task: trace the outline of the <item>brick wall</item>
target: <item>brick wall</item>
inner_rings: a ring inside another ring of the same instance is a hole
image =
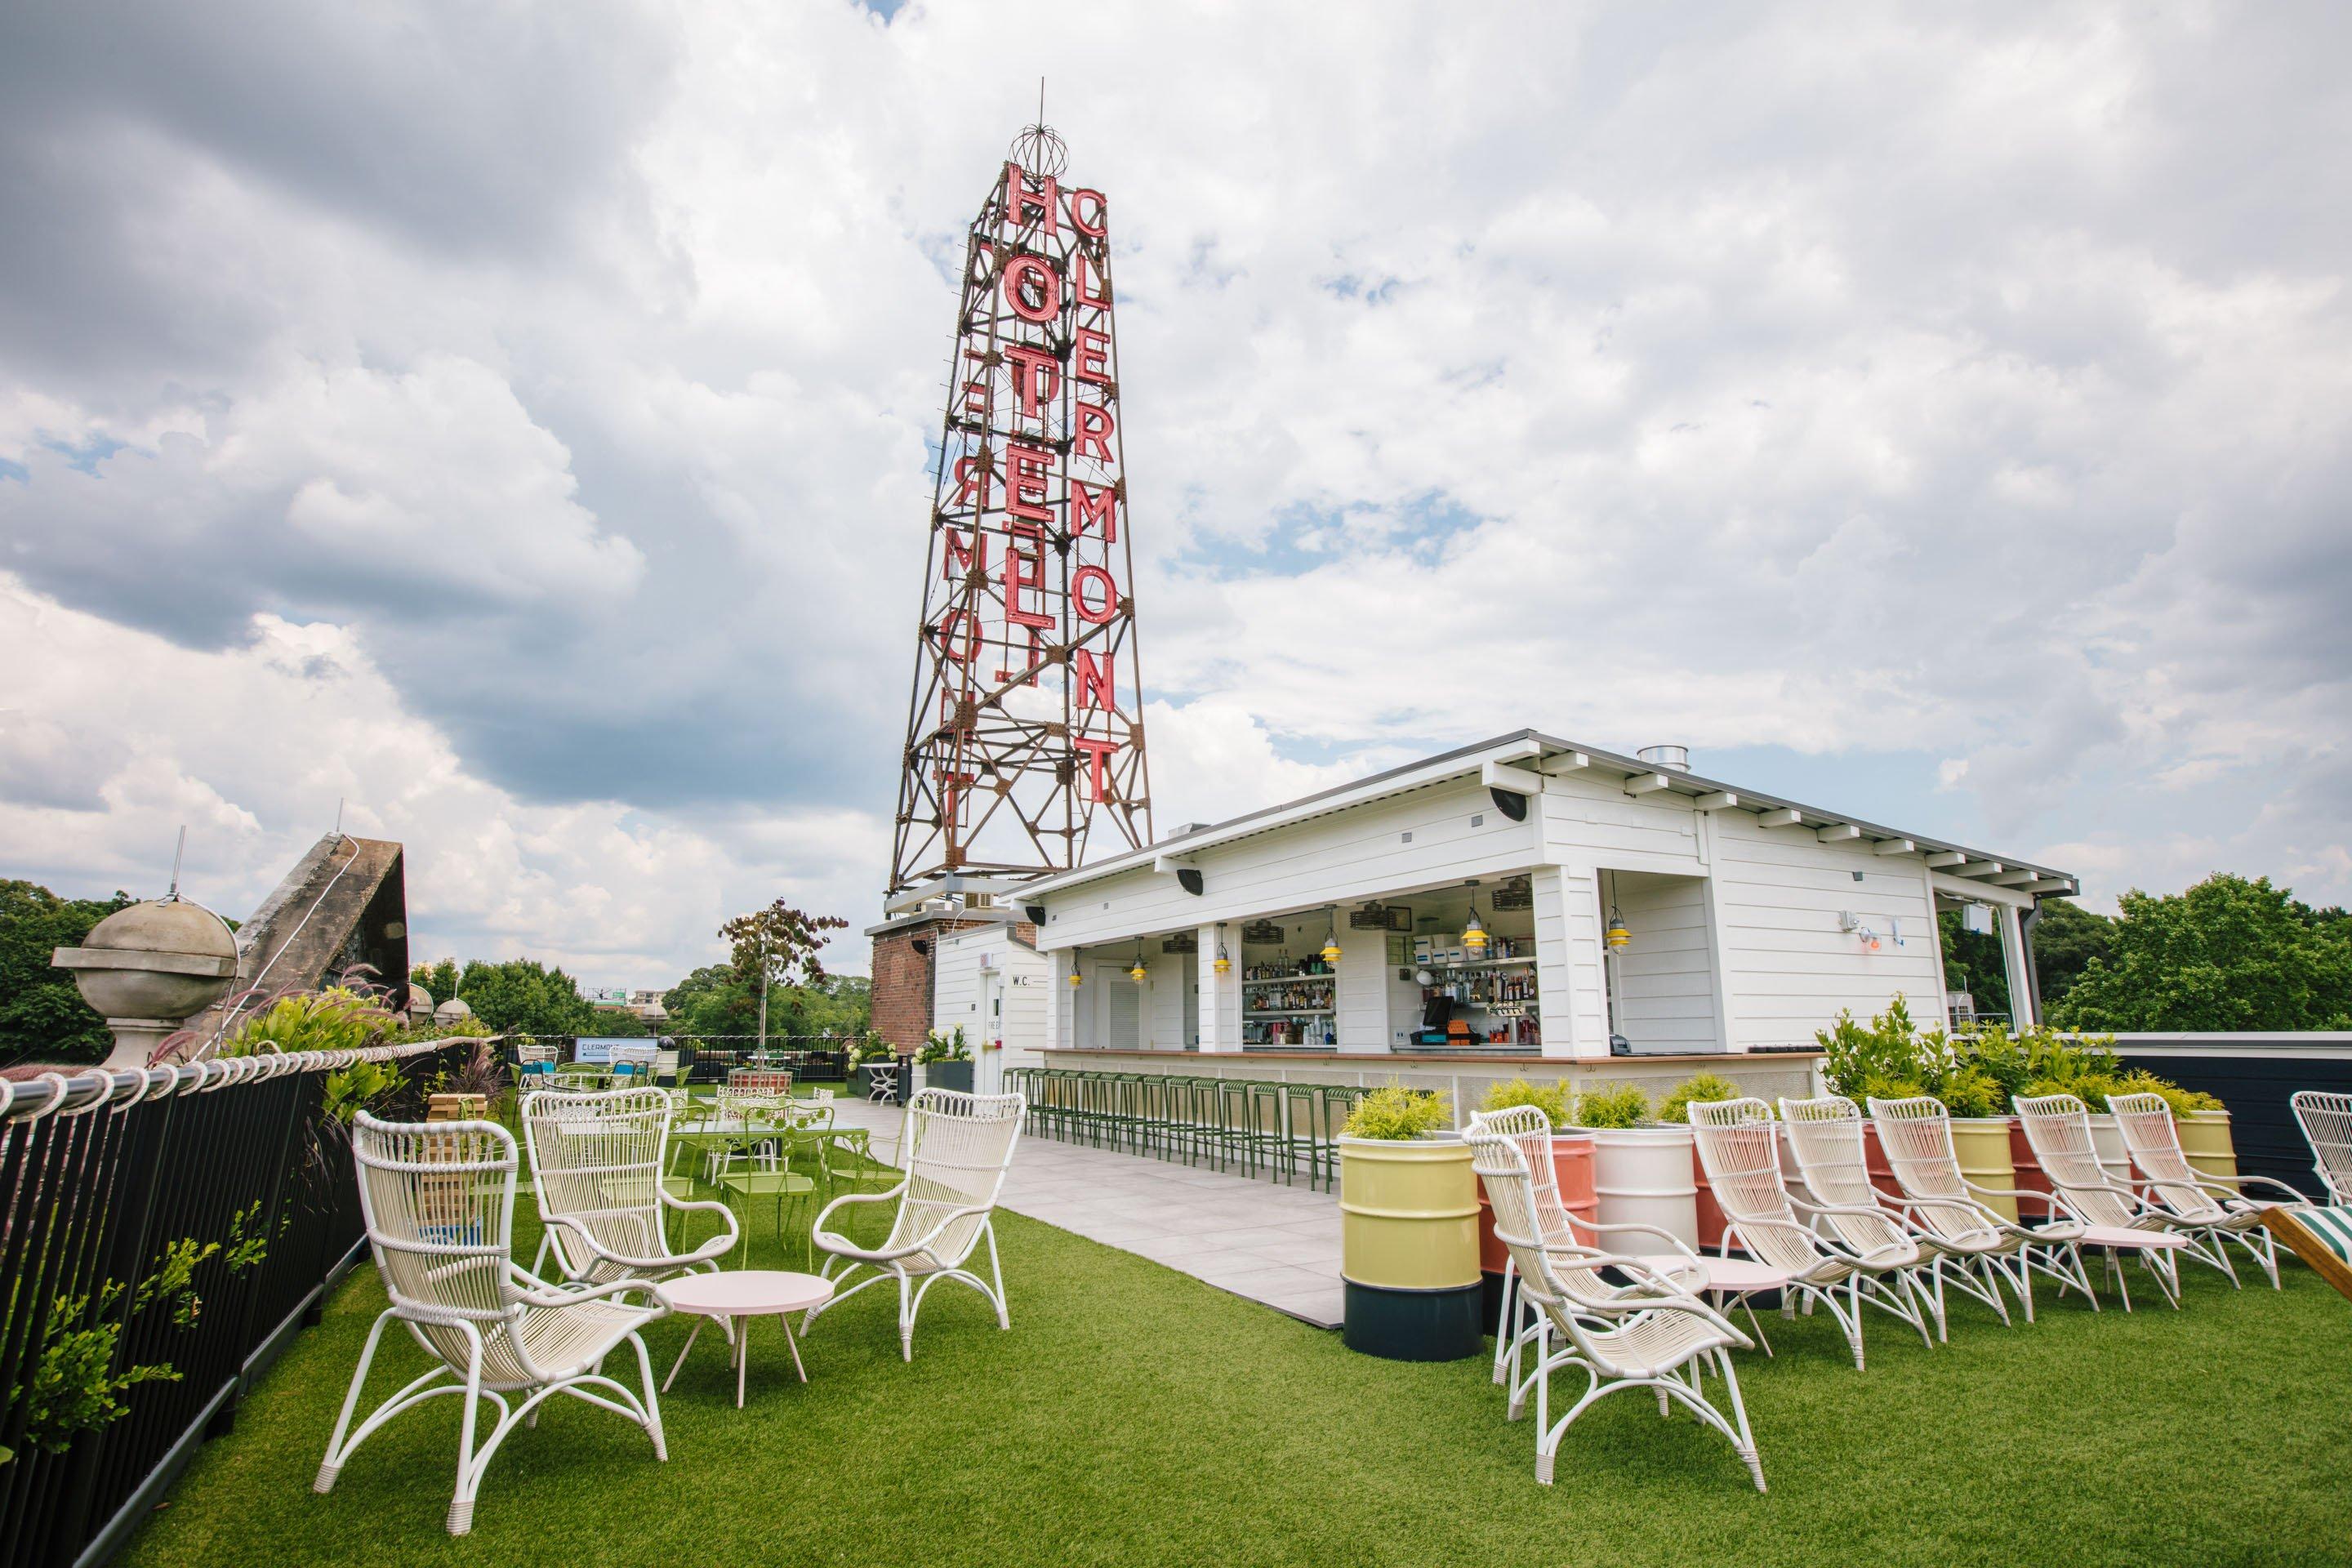
[[[873,939],[871,1026],[877,1037],[902,1050],[911,1051],[922,1043],[933,1022],[934,944],[941,935],[990,922],[943,917],[896,929]],[[916,950],[919,941],[926,951]]]

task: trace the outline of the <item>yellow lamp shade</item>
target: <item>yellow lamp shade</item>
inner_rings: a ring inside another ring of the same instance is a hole
[[[1144,982],[1148,976],[1148,971],[1145,965],[1139,961],[1129,971],[1130,977],[1139,984]]]
[[[1320,955],[1327,963],[1336,963],[1342,957],[1342,952],[1335,938],[1329,938],[1321,950]]]
[[[1631,943],[1631,932],[1622,922],[1612,921],[1606,931],[1604,936],[1605,944],[1612,950],[1622,950]]]
[[[1463,932],[1463,941],[1465,948],[1475,952],[1483,951],[1488,943],[1488,934],[1474,917]]]
[[[1213,972],[1221,975],[1229,973],[1231,968],[1231,960],[1227,957],[1221,954],[1213,962]]]
[[[1081,973],[1074,969],[1067,977],[1069,985],[1073,987],[1080,986],[1083,983],[1083,977]]]

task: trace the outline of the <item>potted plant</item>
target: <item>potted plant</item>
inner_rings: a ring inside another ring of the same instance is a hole
[[[2191,1165],[2210,1180],[2234,1184],[2238,1174],[2229,1112],[2221,1100],[2210,1094],[2185,1089],[2145,1069],[2135,1069],[2116,1081],[2115,1092],[2153,1092],[2164,1099],[2171,1110],[2181,1151]]]
[[[1554,1128],[1551,1148],[1554,1176],[1562,1204],[1571,1215],[1588,1223],[1597,1217],[1591,1134],[1574,1126],[1574,1098],[1564,1079],[1545,1087],[1517,1079],[1492,1086],[1481,1104],[1488,1112],[1528,1104],[1544,1111]],[[1480,1189],[1479,1237],[1480,1266],[1487,1285],[1489,1322],[1499,1313],[1501,1281],[1508,1253],[1495,1237],[1491,1209],[1482,1185]]]
[[[1469,1147],[1450,1131],[1450,1108],[1445,1095],[1391,1084],[1360,1099],[1338,1137],[1341,1175],[1344,1341],[1353,1350],[1390,1359],[1443,1362],[1481,1353],[1483,1334],[1477,1228],[1478,1201]]]
[[[1703,1071],[1673,1089],[1658,1109],[1654,1119],[1660,1126],[1688,1128],[1688,1105],[1741,1098],[1741,1090],[1728,1080],[1711,1071]],[[1691,1160],[1696,1233],[1700,1247],[1712,1250],[1721,1243],[1727,1222],[1708,1182],[1692,1136]]]
[[[924,1043],[916,1055],[918,1089],[928,1088],[971,1093],[973,1081],[971,1055],[963,1026],[958,1026],[951,1032],[929,1031]]]
[[[1586,1090],[1578,1100],[1577,1121],[1591,1132],[1598,1217],[1602,1223],[1654,1225],[1696,1248],[1698,1238],[1693,1136],[1687,1125],[1671,1126],[1652,1120],[1649,1098],[1635,1083],[1619,1082]]]

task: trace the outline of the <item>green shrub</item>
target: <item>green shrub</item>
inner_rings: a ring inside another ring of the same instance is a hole
[[[1675,1088],[1656,1110],[1655,1118],[1660,1122],[1675,1125],[1687,1124],[1687,1108],[1691,1103],[1731,1100],[1742,1097],[1740,1089],[1714,1072],[1701,1072]]]
[[[1526,1104],[1543,1110],[1556,1129],[1570,1125],[1573,1120],[1573,1100],[1565,1079],[1547,1087],[1534,1085],[1522,1078],[1493,1086],[1483,1100],[1482,1108],[1491,1112]]]
[[[400,1027],[397,1017],[360,993],[340,986],[318,992],[287,994],[240,1021],[223,1041],[217,1054],[223,1057],[242,1057],[272,1048],[286,1053],[361,1048],[387,1042]]]
[[[2222,1101],[2211,1095],[2185,1089],[2143,1068],[2126,1073],[2113,1080],[2109,1093],[2153,1093],[2162,1098],[2176,1117],[2190,1111],[2225,1109]]]
[[[1648,1096],[1636,1085],[1627,1082],[1585,1091],[1577,1101],[1577,1122],[1589,1128],[1621,1129],[1636,1127],[1651,1118]]]
[[[1935,1092],[1951,1116],[1960,1118],[1990,1118],[2006,1115],[2009,1098],[1997,1081],[1980,1068],[1972,1064],[1958,1067],[1943,1078]]]
[[[929,1031],[923,1046],[916,1052],[915,1058],[918,1064],[926,1065],[950,1061],[971,1060],[971,1053],[964,1028],[959,1025],[951,1032]]]
[[[1341,1131],[1348,1136],[1389,1141],[1411,1141],[1444,1128],[1450,1123],[1448,1099],[1443,1092],[1413,1089],[1397,1083],[1370,1091],[1358,1102]]]

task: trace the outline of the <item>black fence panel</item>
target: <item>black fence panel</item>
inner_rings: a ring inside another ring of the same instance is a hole
[[[14,1085],[0,1126],[0,1563],[56,1566],[101,1563],[118,1550],[205,1436],[227,1429],[239,1396],[354,1257],[365,1239],[343,1128],[323,1113],[324,1081],[349,1057],[277,1058]],[[471,1046],[434,1042],[395,1050],[403,1078],[386,1113],[420,1114],[423,1085]],[[75,1389],[149,1369],[142,1379],[110,1392],[121,1414],[104,1420],[35,1387],[46,1361]]]
[[[2216,1096],[2228,1107],[2240,1173],[2284,1182],[2315,1198],[2324,1195],[2314,1168],[2314,1155],[2292,1113],[2290,1096],[2302,1089],[2352,1094],[2352,1051],[2318,1045],[2283,1045],[2274,1037],[2214,1036],[2168,1038],[2161,1046],[2120,1036],[2115,1048],[2127,1066],[2143,1067],[2188,1089]]]

